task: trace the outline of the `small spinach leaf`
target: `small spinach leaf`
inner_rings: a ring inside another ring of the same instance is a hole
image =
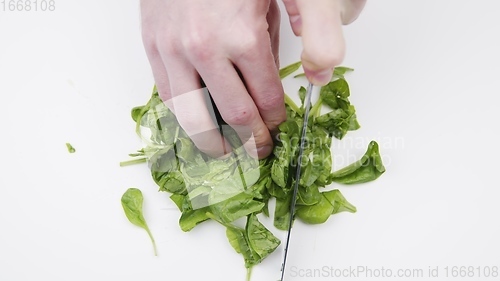
[[[212,213],[216,216],[222,221],[228,223],[253,213],[261,211],[265,205],[265,203],[255,200],[252,195],[245,193],[239,193],[239,194],[220,202],[210,205],[210,209]],[[209,201],[210,203],[210,196]]]
[[[126,216],[131,223],[144,229],[148,234],[152,242],[155,256],[157,255],[156,245],[153,237],[143,216],[142,205],[143,207],[143,197],[142,193],[139,189],[135,188],[130,188],[121,196],[121,203],[124,210]]]
[[[322,87],[320,91],[320,96],[321,102],[329,107],[332,111],[317,117],[315,120],[317,124],[323,127],[337,138],[342,139],[348,131],[357,129],[360,127],[357,121],[354,106],[351,105],[349,100],[350,92],[347,82],[343,79],[338,79]]]
[[[379,147],[376,141],[371,141],[368,146],[367,150],[361,159],[339,170],[334,172],[330,175],[330,179],[335,182],[340,183],[347,184],[351,184],[362,183],[372,181],[376,179],[385,172],[385,168],[382,162],[381,157],[379,153]]]
[[[246,234],[248,238],[249,243],[254,251],[259,257],[259,263],[264,259],[276,249],[280,244],[280,240],[273,235],[263,224],[259,222],[255,214],[250,214],[247,219],[246,230]]]
[[[280,69],[279,71],[279,75],[282,80],[284,78],[291,74],[297,70],[298,70],[302,63],[300,61],[289,65],[285,67]]]
[[[192,209],[183,211],[179,220],[179,225],[182,231],[187,232],[191,230],[197,225],[209,219],[206,215],[206,212],[210,210],[209,209],[208,207],[204,207],[204,208],[193,210]]]
[[[320,201],[314,205],[308,206],[298,206],[296,213],[297,217],[303,221],[310,224],[317,224],[324,223],[329,217],[332,213],[334,209],[328,200],[322,195]]]
[[[301,86],[299,89],[298,93],[302,106],[303,106],[305,99],[305,98],[307,91],[305,87]]]
[[[67,149],[69,153],[75,153],[76,151],[76,149],[69,143],[67,143],[65,144]]]
[[[292,197],[291,191],[285,198],[276,198],[276,202],[274,216],[274,226],[279,229],[282,230],[288,230],[288,226],[290,225],[290,204]]]
[[[320,201],[316,204],[311,206],[300,206],[298,207],[296,215],[303,221],[310,224],[318,224],[323,223],[332,215],[340,212],[345,211],[353,213],[356,212],[356,207],[349,203],[340,192],[341,191],[337,190],[333,190],[321,193],[322,197]]]
[[[337,189],[321,193],[333,206],[334,208],[332,212],[332,214],[334,214],[339,213],[344,211],[352,213],[354,213],[357,211],[356,207],[347,201],[340,191],[340,190]]]

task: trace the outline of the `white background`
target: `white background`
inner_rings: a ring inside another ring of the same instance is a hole
[[[138,1],[56,1],[56,12],[20,12],[0,11],[0,112],[1,128],[0,149],[0,281],[38,280],[244,280],[245,272],[242,259],[227,243],[223,229],[214,223],[205,223],[189,233],[182,233],[177,224],[179,215],[165,193],[158,193],[146,166],[119,168],[118,163],[141,146],[130,117],[130,108],[147,102],[154,82],[140,39]],[[344,28],[348,49],[344,65],[356,68],[348,79],[362,129],[349,134],[345,141],[334,145],[337,169],[352,157],[362,155],[369,140],[379,139],[388,172],[372,183],[352,187],[340,186],[344,194],[359,209],[356,214],[343,213],[332,217],[325,225],[313,226],[296,223],[288,264],[288,280],[334,280],[330,277],[297,277],[308,269],[327,267],[344,268],[365,266],[375,269],[425,269],[439,267],[440,278],[445,276],[444,266],[460,266],[500,267],[499,145],[498,106],[500,63],[500,1],[381,0],[369,2],[358,21]],[[154,258],[147,234],[127,221],[120,205],[120,196],[129,187],[139,187],[145,195],[145,215],[158,244],[159,256]],[[281,65],[296,61],[300,55],[300,40],[293,37],[284,14],[282,28]],[[253,280],[275,280],[278,274],[282,247],[254,270]],[[285,89],[292,95],[305,81],[285,80]],[[475,277],[447,279],[452,280],[500,280],[491,278],[479,278],[475,270]],[[339,278],[335,280],[387,280],[386,278]],[[77,151],[73,155],[67,152],[65,142],[73,144]]]

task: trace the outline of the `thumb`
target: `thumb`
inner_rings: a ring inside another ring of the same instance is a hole
[[[305,74],[309,81],[316,85],[325,85],[330,81],[333,72],[333,68],[341,63],[345,54],[345,44],[342,29],[341,4],[339,0],[296,0],[296,5],[300,18],[301,27],[297,28],[302,38],[303,46],[303,51],[301,57]]]

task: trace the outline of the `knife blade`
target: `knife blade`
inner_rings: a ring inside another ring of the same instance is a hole
[[[286,265],[288,250],[289,248],[292,225],[294,218],[299,181],[300,177],[302,160],[306,135],[309,113],[311,101],[311,98],[313,87],[312,83],[309,83],[306,93],[305,100],[305,109],[300,140],[296,171],[295,179],[290,207],[290,215],[289,224],[287,232],[284,253],[281,270],[281,277],[280,281],[284,281],[284,276]]]

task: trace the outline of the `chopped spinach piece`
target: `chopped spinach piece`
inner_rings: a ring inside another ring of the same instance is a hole
[[[143,205],[143,197],[142,193],[139,189],[135,188],[130,188],[121,196],[121,203],[124,210],[126,216],[131,223],[146,230],[150,238],[153,245],[154,253],[157,256],[156,244],[152,234],[144,218],[142,209]]]
[[[65,144],[67,149],[69,153],[75,153],[76,151],[76,149],[69,143],[67,143]]]
[[[385,172],[385,168],[382,162],[381,155],[380,157],[378,144],[374,141],[371,141],[366,152],[361,159],[331,174],[330,177],[332,181],[345,184],[351,184],[362,183],[372,181],[376,179]]]
[[[279,70],[279,75],[281,79],[282,79],[288,76],[297,70],[298,70],[301,65],[301,61],[294,63],[287,66]]]

